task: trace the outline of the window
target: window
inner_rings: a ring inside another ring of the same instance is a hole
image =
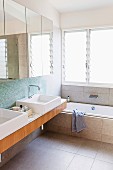
[[[112,29],[110,30],[95,30],[91,31],[91,37],[90,41],[91,45],[90,47],[91,55],[91,69],[90,78],[90,82],[97,83],[112,83],[113,85],[113,77],[111,75],[112,71],[113,73],[112,67],[113,69],[113,31]]]
[[[64,35],[63,58],[63,80],[66,82],[96,83],[102,83],[106,84],[110,83],[113,84],[113,77],[111,76],[113,65],[112,67],[113,59],[113,46],[112,48],[113,40],[113,29],[97,29],[99,30],[91,29],[87,29],[89,30],[81,31],[64,31]]]
[[[85,82],[85,66],[84,62],[85,64],[86,46],[86,32],[84,31],[80,31],[82,32],[71,32],[65,33],[65,71],[66,75],[65,79],[66,81],[70,81]]]

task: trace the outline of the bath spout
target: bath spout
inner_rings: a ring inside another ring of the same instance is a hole
[[[89,95],[89,98],[98,98],[98,95],[91,95],[93,94]]]

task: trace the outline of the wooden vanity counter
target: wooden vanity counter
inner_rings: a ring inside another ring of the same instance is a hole
[[[14,145],[21,140],[34,131],[42,125],[44,124],[54,117],[60,113],[65,109],[67,104],[65,100],[63,101],[65,102],[60,103],[62,104],[52,110],[46,113],[40,117],[34,120],[26,125],[20,129],[18,130],[6,137],[1,140],[0,141],[0,154],[7,150],[8,149],[12,146]]]

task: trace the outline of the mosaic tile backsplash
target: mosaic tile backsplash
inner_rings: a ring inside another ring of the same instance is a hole
[[[17,80],[12,81],[0,82],[0,108],[9,108],[15,105],[16,101],[16,100],[21,99],[25,97],[28,97],[28,86],[32,84],[33,85],[39,85],[40,87],[40,92],[41,94],[45,94],[46,92],[46,80],[45,82],[44,77],[35,77],[33,78],[29,78]],[[31,93],[30,95],[37,93],[39,93],[38,89],[36,87],[32,87],[31,89]]]

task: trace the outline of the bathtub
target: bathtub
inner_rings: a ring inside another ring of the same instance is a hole
[[[74,111],[72,110],[79,109],[77,110],[81,111],[85,113],[85,115],[92,116],[107,118],[113,118],[113,107],[109,106],[104,106],[91,104],[87,104],[79,103],[69,102],[68,104],[67,102],[67,107],[64,111],[64,112],[71,113]]]
[[[50,120],[46,125],[47,130],[50,131],[65,134],[69,135],[74,136],[85,138],[93,140],[100,141],[113,144],[113,107],[107,106],[96,105],[90,104],[86,104],[70,102],[68,103],[67,104],[67,108],[53,119]],[[78,133],[74,132],[72,132],[72,113],[74,109],[78,109],[80,111],[85,112],[85,114],[84,119],[86,124],[86,128],[82,131]]]

